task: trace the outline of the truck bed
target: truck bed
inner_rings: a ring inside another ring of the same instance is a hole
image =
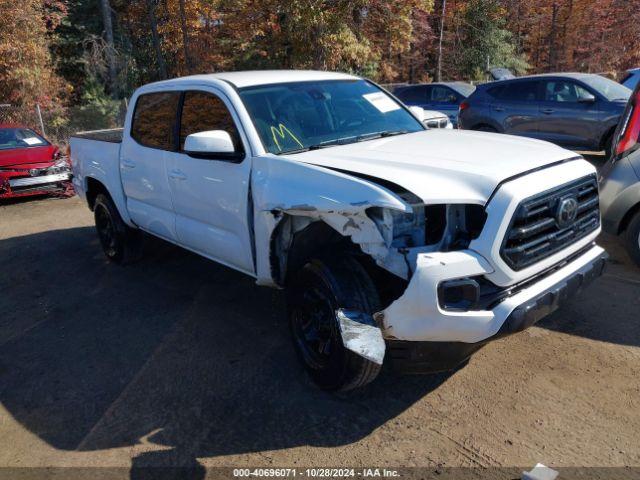
[[[114,143],[121,143],[123,135],[123,128],[117,128],[115,129],[111,129],[99,130],[80,132],[73,134],[72,137],[105,142]]]
[[[123,129],[111,129],[77,133],[70,137],[70,157],[73,173],[73,183],[75,191],[81,198],[85,198],[90,179],[97,181],[107,188],[117,206],[125,212],[124,194],[122,190],[119,164],[120,148],[122,144]]]

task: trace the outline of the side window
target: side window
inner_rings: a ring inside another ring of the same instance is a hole
[[[535,101],[537,97],[538,82],[532,81],[522,81],[518,82],[514,82],[503,85],[500,89],[495,92],[495,97],[500,100],[511,101]]]
[[[440,86],[432,86],[431,99],[432,101],[437,102],[448,103],[450,96],[455,95],[453,91],[448,88]]]
[[[562,80],[558,80],[556,81],[547,81],[545,88],[545,101],[556,102],[564,102],[575,103],[582,99],[590,96],[590,93],[584,88],[574,82]]]
[[[176,124],[177,109],[180,97],[180,92],[162,92],[141,95],[138,99],[135,108],[131,130],[131,137],[144,146],[165,150],[174,150],[174,135]]]
[[[213,130],[223,130],[229,133],[233,141],[236,152],[243,152],[242,145],[238,131],[229,110],[221,99],[214,95],[206,92],[196,91],[186,91],[184,98],[180,128],[180,148],[182,151],[187,136],[194,133]]]
[[[405,88],[395,95],[404,102],[417,103],[425,103],[427,99],[427,95],[428,91],[426,87],[420,86],[414,86]]]

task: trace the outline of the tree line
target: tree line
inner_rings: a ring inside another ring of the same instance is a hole
[[[640,10],[635,0],[177,0],[0,0],[0,103],[29,106],[36,103],[59,112],[59,122],[68,121],[67,107],[89,108],[107,116],[114,114],[114,99],[126,98],[137,86],[155,80],[191,74],[240,69],[303,68],[338,70],[356,73],[383,83],[453,80],[482,81],[488,67],[508,67],[518,74],[573,70],[611,74],[640,65]]]

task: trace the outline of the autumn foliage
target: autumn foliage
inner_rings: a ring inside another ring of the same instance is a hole
[[[0,0],[0,103],[24,104],[79,104],[127,97],[137,85],[162,78],[225,70],[279,68],[311,68],[354,72],[384,83],[429,81],[437,77],[440,35],[442,27],[441,74],[444,79],[483,80],[488,66],[506,66],[517,72],[582,71],[615,74],[627,68],[640,66],[640,10],[636,2],[623,0],[189,0]],[[110,31],[105,18],[112,20]]]

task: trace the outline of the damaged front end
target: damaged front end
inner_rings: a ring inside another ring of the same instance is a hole
[[[13,198],[36,195],[57,195],[65,197],[73,196],[74,192],[71,181],[72,174],[71,169],[67,160],[63,158],[44,165],[39,164],[30,168],[23,168],[21,165],[13,167],[6,167],[0,168],[0,199],[5,198]]]
[[[311,257],[321,249],[336,254],[343,248],[352,248],[368,261],[383,303],[382,311],[371,315],[365,312],[337,311],[344,347],[370,360],[380,364],[384,355],[384,338],[393,338],[392,330],[385,324],[383,311],[404,293],[417,268],[419,257],[433,253],[464,250],[482,229],[486,216],[482,205],[429,205],[412,193],[395,184],[281,159],[259,158],[252,182],[252,194],[254,198],[254,233],[257,246],[270,245],[269,251],[256,251],[256,266],[258,283],[282,287],[286,285],[288,272],[302,266],[299,260]]]

